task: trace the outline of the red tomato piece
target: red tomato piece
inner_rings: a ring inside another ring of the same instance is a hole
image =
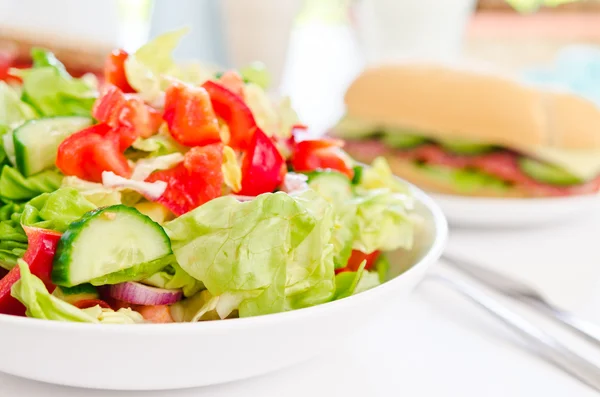
[[[208,92],[216,115],[222,119],[229,126],[230,138],[228,145],[236,149],[244,150],[249,146],[254,132],[257,127],[254,117],[250,109],[241,97],[223,86],[213,81],[207,81],[202,85]]]
[[[286,171],[284,159],[275,145],[270,138],[265,135],[263,131],[257,129],[253,135],[250,146],[245,154],[242,166],[242,188],[238,194],[249,196],[256,196],[263,193],[272,192],[280,185],[283,180]]]
[[[106,85],[100,97],[96,100],[93,110],[93,116],[99,121],[108,125],[113,129],[113,133],[119,137],[119,142],[120,150],[125,151],[139,137],[147,138],[157,132],[161,122],[161,116],[160,112],[145,104],[140,97],[130,94],[125,94],[117,87],[113,85]]]
[[[193,87],[179,82],[175,82],[166,90],[165,101],[165,109],[163,118],[167,123],[170,132],[174,139],[186,146],[200,146],[221,141],[219,123],[212,106],[211,99],[206,89],[199,87]]]
[[[234,70],[229,70],[224,72],[219,79],[219,83],[226,88],[237,95],[244,100],[244,85],[245,87],[244,81],[240,74]]]
[[[101,175],[103,171],[111,171],[120,176],[127,177],[131,174],[131,169],[125,157],[119,150],[119,145],[116,136],[110,134],[111,128],[105,123],[95,125],[71,135],[61,143],[58,149],[56,163],[57,167],[66,175],[76,176],[85,180],[97,182],[101,181]]]
[[[168,305],[146,306],[140,305],[134,307],[134,310],[141,314],[144,318],[144,319],[153,323],[170,323],[174,322],[174,321],[170,313],[170,309]]]
[[[50,277],[56,247],[61,236],[61,233],[45,229],[30,227],[23,227],[28,238],[28,247],[22,259],[28,263],[31,273],[42,280],[51,293],[55,287],[51,282]],[[0,313],[25,316],[25,307],[11,295],[12,286],[20,279],[20,269],[16,265],[5,277],[0,280]]]
[[[111,84],[117,87],[122,91],[126,93],[133,93],[135,91],[128,82],[125,70],[125,62],[129,55],[127,52],[121,49],[116,49],[111,52],[105,61],[104,70],[104,78],[106,83]]]
[[[354,172],[350,158],[341,148],[343,141],[332,139],[319,139],[317,140],[306,140],[296,143],[295,149],[292,158],[292,166],[297,171],[309,171],[329,169],[337,171],[347,176],[352,179]]]
[[[184,162],[169,170],[157,171],[148,177],[146,181],[153,182],[159,180],[167,182],[167,188],[161,197],[156,201],[162,204],[179,216],[221,195],[221,191],[223,183],[223,176],[221,168],[223,161],[223,143],[218,143],[199,147],[195,147],[186,153]]]

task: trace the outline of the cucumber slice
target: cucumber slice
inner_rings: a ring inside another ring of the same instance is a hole
[[[75,116],[67,117],[52,117],[28,121],[13,131],[14,150],[17,168],[23,175],[27,177],[47,169],[54,167],[58,148],[61,142],[73,133],[84,129],[92,124],[92,119],[87,117]]]
[[[461,139],[452,139],[450,140],[438,140],[439,145],[443,148],[447,150],[456,154],[465,155],[473,155],[489,153],[497,148],[495,146]]]
[[[6,133],[2,136],[3,146],[4,150],[9,161],[12,165],[15,165],[16,161],[15,154],[15,147],[12,133]]]
[[[419,146],[428,142],[428,139],[422,136],[410,133],[403,130],[387,130],[385,134],[382,139],[385,144],[390,147],[396,149],[410,149]]]
[[[527,175],[533,179],[540,182],[555,185],[564,186],[580,184],[585,182],[584,180],[556,166],[525,157],[521,157],[518,161],[520,169]]]
[[[89,212],[79,220],[71,224],[59,241],[54,261],[52,273],[52,280],[56,285],[70,287],[91,281],[113,273],[121,272],[156,260],[171,254],[170,240],[162,227],[134,208],[121,205],[114,205]]]
[[[327,200],[332,203],[342,203],[352,198],[353,194],[351,182],[347,176],[335,171],[316,171],[308,174],[308,185]]]
[[[81,300],[98,299],[99,295],[97,288],[88,283],[75,286],[70,288],[66,287],[58,287],[54,290],[53,295],[62,300],[68,303],[72,304]]]

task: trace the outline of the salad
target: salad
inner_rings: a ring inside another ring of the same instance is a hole
[[[241,75],[234,71],[215,72],[199,64],[178,64],[170,55],[186,30],[161,35],[131,54],[116,49],[107,59],[102,84],[92,77],[72,78],[52,52],[34,48],[32,68],[10,70],[20,84],[0,83],[0,313],[51,320],[111,324],[190,322],[262,315],[308,307],[340,299],[378,285],[385,280],[388,265],[383,252],[411,248],[413,239],[412,200],[407,187],[394,178],[386,162],[378,158],[370,168],[355,164],[343,150],[343,141],[327,138],[313,139],[285,100],[276,103],[264,92],[264,75],[251,68]]]

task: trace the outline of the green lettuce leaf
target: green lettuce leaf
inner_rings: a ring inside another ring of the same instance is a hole
[[[5,129],[0,135],[2,135],[8,131],[9,127],[37,117],[36,111],[26,103],[22,101],[18,90],[4,82],[0,80],[0,125],[3,125]]]
[[[91,109],[98,95],[96,88],[85,79],[74,78],[67,73],[62,63],[56,59],[52,53],[39,49],[33,49],[34,65],[29,69],[12,69],[11,72],[23,80],[23,89],[22,100],[34,107],[42,116],[61,116],[74,115],[91,116]]]
[[[11,295],[21,302],[26,308],[26,315],[29,317],[48,320],[91,323],[112,324],[126,324],[143,323],[144,319],[139,313],[135,312],[128,308],[121,309],[116,312],[110,309],[104,309],[99,306],[95,306],[87,309],[80,309],[49,293],[42,281],[30,272],[28,264],[22,260],[18,260],[21,275],[20,280],[15,283],[11,290]]]
[[[202,66],[195,63],[184,65],[178,65],[172,57],[172,53],[182,38],[189,32],[188,27],[160,35],[138,49],[135,53],[130,55],[125,63],[125,70],[128,82],[146,102],[153,103],[160,99],[164,90],[169,84],[169,76],[197,86],[211,77],[211,73]]]
[[[87,212],[95,209],[98,207],[89,201],[76,190],[72,188],[61,188],[51,193],[46,193],[32,199],[25,206],[21,218],[21,225],[30,226],[64,232],[71,223],[81,218]]]
[[[295,197],[296,202],[303,206],[314,220],[315,224],[313,229],[291,254],[286,263],[285,309],[294,309],[311,306],[330,301],[335,291],[334,270],[334,245],[330,243],[334,224],[334,216],[332,208],[325,200],[312,190],[308,190]]]
[[[23,209],[23,205],[10,203],[0,207],[0,267],[10,271],[16,264],[18,259],[22,257],[26,250],[28,245],[28,240],[22,227],[19,220]]]
[[[213,320],[223,319],[229,317],[235,316],[235,310],[239,304],[239,295],[234,295],[227,293],[217,296],[212,295],[208,290],[203,290],[189,298],[178,302],[171,306],[170,311],[175,322],[191,322]]]
[[[239,301],[239,316],[244,317],[284,311],[288,262],[294,264],[291,271],[293,281],[299,277],[301,267],[318,269],[323,266],[304,263],[294,252],[318,225],[317,215],[305,208],[305,199],[297,199],[280,192],[273,194],[264,194],[248,202],[239,202],[231,197],[217,198],[166,224],[165,229],[171,238],[173,250],[179,265],[190,275],[203,283],[209,292],[217,297],[228,293],[232,301]],[[318,286],[316,294],[322,294]],[[320,251],[317,260],[322,258]],[[311,276],[307,270],[304,275]]]
[[[109,206],[123,203],[122,202],[122,193],[116,189],[104,187],[102,184],[83,180],[74,176],[67,176],[63,178],[62,187],[72,188],[78,191],[85,199],[99,207]]]
[[[418,167],[426,172],[431,176],[452,184],[458,190],[465,193],[469,193],[482,188],[498,190],[500,192],[504,191],[510,188],[509,184],[501,179],[477,170],[471,169],[459,169],[437,165],[423,164]]]
[[[353,203],[345,203],[345,204],[334,207],[335,213],[335,221],[331,241],[334,247],[334,258],[335,268],[337,269],[346,267],[347,264],[352,252],[354,241],[359,231],[359,227],[357,215],[357,206]]]
[[[20,280],[15,283],[11,290],[11,295],[22,303],[26,308],[26,316],[41,319],[62,321],[83,322],[93,323],[98,322],[98,320],[74,306],[50,294],[41,280],[37,277],[31,274],[28,264],[22,260],[18,260],[18,265],[20,269]]]
[[[59,172],[51,170],[44,171],[27,178],[22,175],[13,167],[5,165],[0,174],[0,199],[7,201],[23,201],[31,199],[43,193],[47,193],[55,191],[60,187],[62,180],[62,176]]]
[[[334,297],[334,300],[338,300],[347,297],[351,296],[375,287],[381,284],[379,273],[364,270],[367,261],[363,261],[356,272],[343,272],[336,275],[335,279],[336,285],[336,289]]]
[[[163,130],[151,137],[147,138],[139,138],[133,142],[132,147],[137,150],[149,153],[150,157],[154,157],[168,155],[174,153],[185,153],[188,149],[174,140],[168,132]]]
[[[413,224],[409,216],[408,210],[412,204],[412,198],[402,193],[395,193],[386,188],[365,191],[361,196],[355,198],[354,201],[357,205],[357,211],[358,233],[353,243],[353,249],[368,253],[378,250],[389,251],[401,248],[411,249],[413,241]]]
[[[141,281],[142,283],[156,287],[166,289],[181,289],[185,297],[191,297],[204,288],[204,285],[199,281],[192,277],[187,273],[174,261],[172,263],[160,271]]]
[[[369,190],[385,188],[389,189],[393,192],[409,194],[409,187],[396,177],[393,174],[386,160],[382,157],[378,157],[372,162],[371,166],[363,169],[358,189],[364,189]]]

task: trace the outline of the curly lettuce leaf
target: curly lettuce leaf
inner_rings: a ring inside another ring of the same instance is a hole
[[[143,181],[151,175],[154,171],[161,170],[166,170],[172,168],[184,160],[183,154],[176,152],[171,154],[154,157],[146,158],[138,160],[134,168],[131,178],[132,180]]]
[[[172,53],[182,39],[188,32],[189,28],[184,28],[166,33],[155,38],[138,49],[135,53],[130,55],[125,63],[125,70],[128,82],[147,103],[155,103],[161,99],[164,90],[169,84],[169,76],[197,86],[211,77],[211,73],[203,66],[197,63],[177,64],[172,57]]]
[[[28,245],[28,240],[19,220],[24,206],[18,204],[10,203],[0,207],[0,267],[10,271],[16,264],[18,259],[22,257],[26,250]]]
[[[382,157],[377,157],[372,163],[370,167],[363,168],[360,182],[357,188],[369,190],[386,188],[393,192],[409,194],[409,190],[408,186],[402,182],[396,177],[393,174],[386,160]]]
[[[91,182],[83,180],[74,176],[67,176],[63,178],[62,187],[72,188],[78,191],[86,199],[98,207],[109,206],[123,203],[122,202],[122,196],[121,192],[115,189],[105,187],[100,183]]]
[[[343,272],[336,275],[335,279],[336,285],[336,289],[334,297],[334,300],[338,300],[347,297],[351,296],[375,287],[381,284],[380,277],[378,273],[365,270],[366,261],[363,261],[356,272]]]
[[[141,281],[143,283],[152,286],[165,289],[181,289],[185,297],[191,297],[204,288],[204,285],[199,281],[195,279],[182,269],[177,263],[173,262],[162,270]]]
[[[22,303],[26,308],[26,315],[29,317],[47,320],[109,324],[126,324],[143,323],[144,320],[140,313],[135,312],[128,308],[124,308],[117,311],[109,309],[104,309],[99,306],[95,306],[87,309],[80,309],[49,293],[42,281],[30,272],[28,264],[22,260],[18,260],[18,264],[20,271],[20,280],[15,283],[11,290],[11,295]]]
[[[409,249],[413,243],[413,225],[408,212],[413,199],[403,193],[394,193],[386,188],[366,191],[360,196],[353,199],[357,206],[358,233],[353,243],[353,249],[368,253],[378,250],[389,251],[401,248]]]
[[[21,100],[20,94],[17,89],[9,85],[5,81],[0,81],[0,125],[4,126],[4,130],[1,135],[8,132],[9,127],[37,117],[36,111],[26,103]]]
[[[334,216],[332,208],[325,200],[312,190],[308,190],[295,197],[296,201],[305,208],[307,212],[314,220],[315,226],[299,245],[296,249],[292,250],[291,256],[286,263],[286,283],[285,287],[286,309],[293,309],[311,306],[330,301],[335,290],[334,271],[334,245],[330,243],[334,224]]]
[[[181,301],[171,306],[170,311],[175,322],[192,322],[223,319],[233,316],[240,303],[240,295],[225,293],[219,296],[214,296],[207,290],[203,290],[189,298]]]
[[[91,116],[91,110],[98,95],[96,88],[85,79],[74,78],[68,74],[61,63],[50,53],[44,54],[37,49],[33,53],[38,59],[31,69],[12,69],[11,73],[23,79],[23,86],[22,100],[32,106],[41,116],[65,116],[72,115]]]
[[[55,191],[60,187],[63,177],[59,172],[51,170],[44,171],[26,178],[13,167],[5,165],[0,174],[0,199],[7,201],[24,201],[29,200],[43,193],[47,193]]]
[[[76,190],[72,188],[61,188],[51,193],[45,193],[31,200],[25,205],[21,218],[21,225],[30,226],[64,232],[71,223],[79,219],[86,213],[97,208],[97,206],[88,200]]]
[[[20,271],[20,280],[15,283],[11,290],[11,295],[22,303],[26,308],[26,316],[36,318],[50,320],[80,322],[97,323],[98,320],[80,309],[50,294],[41,280],[37,277],[31,274],[28,264],[22,260],[18,260],[18,264]]]
[[[316,270],[322,268],[320,264],[307,263],[311,260],[321,260],[321,253],[308,259],[295,255],[295,251],[319,225],[318,213],[305,208],[305,200],[292,197],[283,192],[272,194],[265,194],[247,202],[239,202],[231,197],[217,198],[166,224],[165,229],[171,238],[173,250],[179,265],[194,278],[202,282],[213,296],[229,295],[232,301],[239,301],[239,316],[245,317],[284,311],[287,274],[287,264],[291,262],[291,279],[300,283],[301,267]],[[320,286],[315,286],[317,295],[321,294]],[[309,271],[304,271],[305,278],[313,274]],[[309,290],[305,288],[296,292]]]

